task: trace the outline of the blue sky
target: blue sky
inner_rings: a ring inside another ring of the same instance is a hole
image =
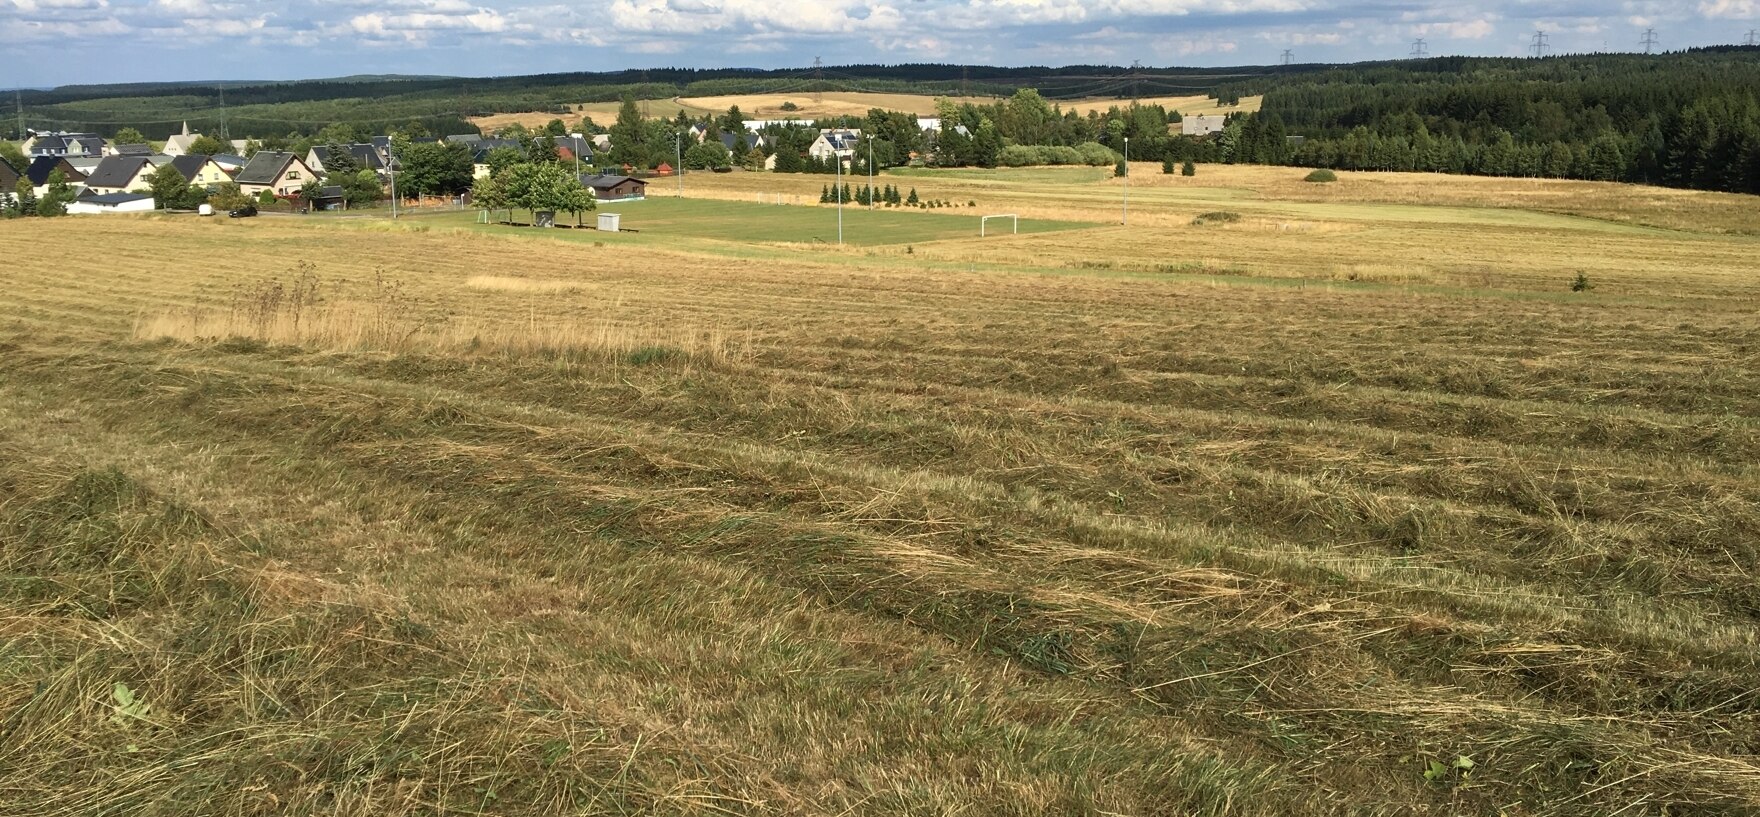
[[[798,67],[820,56],[829,64],[864,62],[950,62],[1004,65],[1126,64],[1200,66],[1274,63],[1285,48],[1303,62],[1344,62],[1405,57],[1416,37],[1426,39],[1430,54],[1525,55],[1533,30],[1545,29],[1556,52],[1637,50],[1644,29],[1655,27],[1664,49],[1739,42],[1760,23],[1760,0],[1613,0],[1490,0],[1469,5],[1441,0],[876,0],[593,0],[583,3],[519,0],[0,0],[0,87],[184,79],[278,79],[385,73],[479,76],[650,67]]]

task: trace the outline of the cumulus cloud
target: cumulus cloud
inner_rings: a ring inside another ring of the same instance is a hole
[[[546,0],[143,0],[0,0],[0,43],[31,45],[21,82],[34,77],[110,81],[144,62],[187,76],[235,65],[242,76],[261,76],[261,44],[296,50],[291,57],[322,46],[325,60],[283,60],[302,75],[316,72],[513,73],[554,70],[613,70],[635,66],[803,66],[819,55],[836,62],[982,62],[1012,64],[1063,64],[1098,61],[1193,65],[1275,61],[1282,48],[1298,48],[1300,61],[1350,61],[1403,57],[1411,38],[1428,38],[1432,53],[1523,53],[1518,45],[1536,28],[1546,28],[1558,53],[1638,39],[1644,28],[1656,27],[1672,48],[1728,42],[1760,19],[1760,0],[1623,0],[1594,4],[1579,0],[1494,0],[1466,5],[1438,0],[816,0],[804,4],[763,0],[604,0],[586,5]],[[193,53],[183,61],[152,57],[181,50]]]

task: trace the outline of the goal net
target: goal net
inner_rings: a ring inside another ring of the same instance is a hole
[[[980,237],[987,237],[987,225],[989,220],[1006,218],[1011,220],[1011,234],[1018,234],[1018,216],[1014,214],[983,215],[980,220]]]

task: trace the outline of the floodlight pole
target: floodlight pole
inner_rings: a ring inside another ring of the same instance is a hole
[[[394,141],[387,141],[387,167],[390,179],[391,195],[391,218],[395,221],[398,217],[398,203],[395,176],[395,168]]]
[[[1128,199],[1129,177],[1129,139],[1127,135],[1123,140],[1124,144],[1124,165],[1123,202],[1122,223],[1128,226]]]

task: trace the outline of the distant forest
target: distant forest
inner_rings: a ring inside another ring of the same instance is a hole
[[[1228,87],[1223,93],[1265,95],[1256,128],[1306,136],[1300,146],[1256,144],[1235,160],[1347,169],[1410,170],[1489,175],[1615,180],[1760,194],[1760,49],[1730,47],[1657,56],[1597,55],[1528,60],[1439,58],[1415,62],[1341,67],[1298,75],[1256,79]]]
[[[128,126],[158,139],[185,123],[205,132],[260,137],[315,133],[337,123],[380,132],[418,122],[430,133],[472,132],[468,117],[498,112],[555,110],[562,117],[571,103],[734,94],[833,91],[897,92],[998,97],[998,104],[965,106],[955,113],[972,134],[973,144],[953,146],[953,163],[986,165],[1006,160],[1008,146],[1101,144],[1118,151],[1128,135],[1132,159],[1282,164],[1331,168],[1614,180],[1760,194],[1760,47],[1722,47],[1659,55],[1605,54],[1523,59],[1449,57],[1340,66],[1303,65],[1222,69],[1170,69],[1091,66],[1005,68],[951,65],[861,65],[773,71],[663,69],[490,78],[365,78],[252,84],[170,83],[68,87],[21,94],[30,125],[111,134]],[[1131,110],[1134,97],[1209,95],[1225,103],[1263,94],[1261,113],[1233,115],[1225,132],[1206,141],[1169,137],[1164,123],[1179,120],[1179,111]],[[1087,118],[1003,102],[1022,88],[1034,88],[1047,105],[1078,98],[1118,98],[1116,110]]]

